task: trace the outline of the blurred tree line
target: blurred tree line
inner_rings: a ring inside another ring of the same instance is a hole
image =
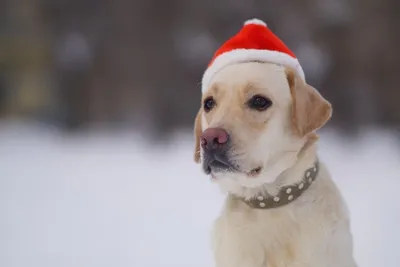
[[[255,17],[265,20],[270,28],[278,34],[297,55],[305,70],[308,82],[322,92],[334,105],[334,116],[330,125],[351,132],[365,125],[376,125],[397,129],[400,124],[400,65],[400,15],[400,0],[285,0],[219,0],[113,0],[1,0],[0,8],[0,117],[32,118],[54,123],[66,129],[80,129],[99,124],[106,127],[129,125],[152,130],[156,133],[167,133],[181,127],[191,127],[196,112],[200,105],[200,82],[202,74],[214,52],[225,40],[237,32],[245,20]]]

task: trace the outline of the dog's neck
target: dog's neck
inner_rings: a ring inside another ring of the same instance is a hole
[[[245,200],[250,200],[255,198],[258,196],[276,196],[280,192],[283,187],[301,183],[302,179],[304,179],[304,174],[306,170],[313,167],[317,160],[316,146],[315,143],[318,138],[313,138],[308,140],[300,151],[297,155],[296,160],[293,161],[287,160],[286,165],[281,173],[277,175],[273,182],[269,183],[265,183],[257,187],[253,187],[237,186],[229,188],[228,193],[234,196],[242,198]]]

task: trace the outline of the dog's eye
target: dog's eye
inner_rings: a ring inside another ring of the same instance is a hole
[[[270,107],[272,105],[272,101],[269,99],[265,97],[258,95],[254,95],[248,102],[248,106],[253,109],[260,111],[263,111]]]
[[[205,99],[204,102],[204,107],[203,105],[205,112],[209,112],[216,104],[213,98],[211,97],[209,97]]]

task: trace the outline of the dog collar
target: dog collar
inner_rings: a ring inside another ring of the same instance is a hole
[[[255,197],[248,200],[240,199],[252,208],[259,209],[266,209],[277,208],[288,204],[292,202],[302,195],[303,192],[306,191],[315,180],[318,174],[319,170],[319,163],[317,159],[312,167],[306,170],[301,181],[295,184],[285,186],[281,187],[278,193],[274,196],[270,195],[259,195]]]

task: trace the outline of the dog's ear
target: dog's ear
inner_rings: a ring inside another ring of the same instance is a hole
[[[202,110],[200,109],[197,114],[195,119],[194,130],[195,140],[195,144],[194,159],[196,163],[200,163],[200,137],[202,133],[202,129],[201,120]]]
[[[332,108],[330,103],[322,97],[316,89],[307,84],[291,69],[286,69],[286,74],[289,85],[292,98],[292,107],[291,115],[293,128],[296,134],[303,137],[322,127],[330,118],[332,113]]]

